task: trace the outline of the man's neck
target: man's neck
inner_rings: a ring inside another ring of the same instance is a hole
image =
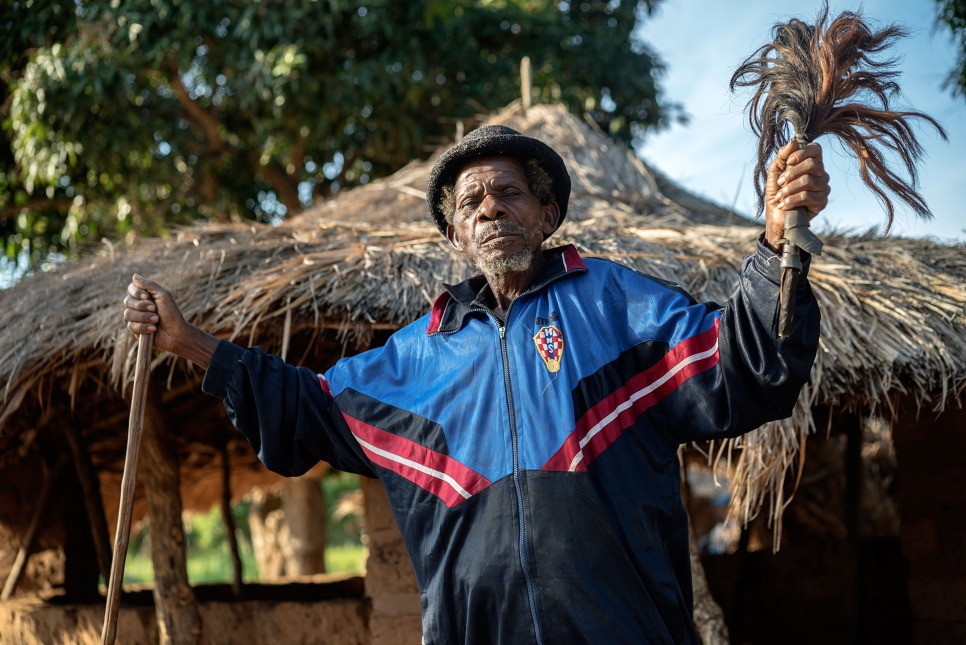
[[[501,319],[505,320],[509,308],[514,300],[530,288],[544,266],[544,259],[542,249],[535,254],[533,261],[526,270],[519,272],[508,272],[498,275],[485,275],[491,294],[491,300],[489,304],[494,313]]]

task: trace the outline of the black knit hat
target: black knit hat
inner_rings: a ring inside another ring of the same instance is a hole
[[[447,226],[446,215],[442,210],[442,193],[445,186],[454,184],[459,173],[466,163],[475,159],[493,156],[507,156],[516,158],[524,164],[531,159],[537,160],[552,179],[551,191],[559,208],[560,214],[557,223],[558,228],[566,215],[571,187],[571,181],[563,160],[551,147],[537,139],[526,136],[511,128],[501,125],[487,125],[472,131],[437,160],[430,174],[426,194],[430,212],[440,232],[445,235]]]

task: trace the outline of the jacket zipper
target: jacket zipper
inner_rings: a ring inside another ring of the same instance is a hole
[[[514,405],[510,375],[510,370],[506,337],[506,324],[497,319],[499,331],[504,373],[504,381],[507,399],[511,437],[513,465],[513,478],[517,501],[519,521],[519,553],[526,586],[531,615],[533,622],[536,641],[539,645],[543,643],[542,634],[536,612],[534,587],[530,572],[526,544],[526,532],[521,474],[519,465],[518,442]],[[506,319],[510,319],[508,310]]]
[[[538,621],[536,608],[534,586],[530,571],[526,545],[526,535],[525,510],[519,461],[518,439],[506,335],[506,324],[488,308],[477,306],[469,308],[469,311],[483,311],[495,320],[499,330],[500,344],[504,375],[504,383],[507,400],[511,437],[514,487],[517,499],[517,511],[519,519],[519,554],[526,587],[529,606],[534,627],[535,638],[538,645],[543,645],[542,632]],[[518,297],[523,297],[539,290],[572,272],[572,270],[552,277],[537,285],[532,286]],[[511,303],[506,312],[506,321],[509,321],[509,315],[514,303]],[[456,333],[460,328],[442,334]]]

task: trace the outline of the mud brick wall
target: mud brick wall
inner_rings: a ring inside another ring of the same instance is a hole
[[[341,645],[365,645],[370,641],[365,619],[367,603],[361,599],[297,602],[291,601],[213,602],[200,603],[199,610],[203,625],[205,643],[209,645],[234,645],[240,643],[256,645],[331,643]],[[103,604],[76,605],[47,603],[37,598],[24,598],[0,604],[0,643],[14,645],[45,645],[69,643],[73,645],[99,645],[104,613]],[[118,615],[117,644],[155,645],[160,641],[153,605],[127,606],[122,604]]]
[[[372,606],[369,622],[372,645],[410,645],[421,642],[421,620],[420,597],[412,566],[397,525],[392,515],[385,492],[380,482],[361,477],[362,488],[365,500],[365,520],[369,554],[366,567],[366,591]]]

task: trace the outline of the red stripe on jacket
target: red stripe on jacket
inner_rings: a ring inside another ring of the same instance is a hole
[[[351,432],[372,462],[398,474],[439,498],[449,507],[454,507],[488,487],[492,482],[451,457],[432,450],[415,442],[370,425],[343,413]]]
[[[709,369],[718,363],[719,355],[717,344],[719,319],[708,330],[679,343],[656,364],[627,380],[623,385],[589,409],[575,424],[575,428],[558,450],[543,466],[542,470],[566,470],[585,471],[588,465],[618,438],[642,413],[667,397],[689,378]]]

